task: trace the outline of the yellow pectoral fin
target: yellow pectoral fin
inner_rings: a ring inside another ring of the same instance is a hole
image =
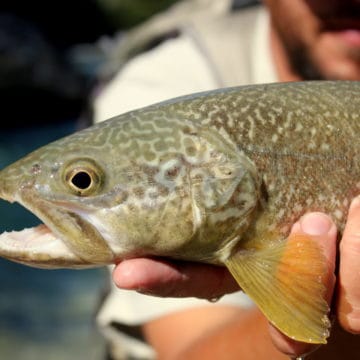
[[[327,316],[329,309],[328,305],[324,298],[325,288],[323,281],[326,271],[326,260],[321,248],[310,236],[302,235],[294,235],[285,241],[265,249],[259,250],[246,250],[237,252],[227,260],[226,265],[241,287],[253,300],[272,324],[289,337],[299,341],[318,344],[325,343],[329,333],[330,322]]]

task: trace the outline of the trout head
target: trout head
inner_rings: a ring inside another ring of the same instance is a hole
[[[0,197],[12,202],[17,201],[40,218],[44,224],[34,229],[5,233],[0,236],[0,255],[25,264],[41,267],[84,267],[113,263],[128,257],[151,255],[169,256],[189,260],[219,263],[230,253],[231,249],[247,227],[257,203],[259,183],[253,164],[227,139],[217,132],[199,127],[186,120],[170,120],[151,111],[146,113],[131,113],[95,126],[45,146],[6,168],[0,172]]]

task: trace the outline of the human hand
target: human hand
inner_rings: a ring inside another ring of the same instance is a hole
[[[218,298],[226,294],[240,290],[239,286],[235,280],[225,267],[182,261],[174,261],[156,258],[135,258],[120,262],[115,268],[113,272],[113,281],[119,288],[129,290],[134,290],[144,294],[152,295],[162,297],[196,297],[210,300]]]
[[[353,200],[349,210],[348,218],[340,245],[340,260],[338,286],[338,296],[337,315],[340,323],[344,329],[352,333],[360,334],[360,196]]]
[[[113,274],[113,280],[117,286],[123,289],[135,290],[143,293],[166,297],[182,297],[193,296],[201,298],[213,299],[240,289],[237,284],[226,268],[187,262],[175,262],[157,259],[141,258],[126,260],[117,265]],[[336,248],[336,227],[327,216],[319,213],[306,214],[302,219],[293,226],[292,233],[305,233],[315,237],[323,249],[328,262],[328,273],[326,278],[327,298],[330,304],[335,281],[334,273]],[[294,341],[282,334],[271,326],[271,336],[276,346],[283,352],[292,356],[297,356],[312,350],[315,346]]]
[[[291,232],[293,234],[306,234],[317,240],[318,243],[322,249],[327,260],[327,273],[324,279],[324,284],[326,288],[326,292],[325,297],[330,307],[335,284],[335,270],[336,248],[337,229],[334,223],[327,215],[320,213],[310,213],[303,216],[298,222],[293,225]],[[319,346],[310,344],[299,342],[292,339],[283,334],[270,324],[270,332],[273,342],[278,349],[292,358],[307,354],[314,350]]]

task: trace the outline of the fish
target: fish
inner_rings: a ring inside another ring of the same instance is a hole
[[[0,198],[10,202],[17,202],[37,216],[43,224],[16,232],[5,232],[0,235],[0,256],[27,265],[42,268],[83,268],[115,264],[124,259],[151,256],[226,266],[237,281],[241,289],[246,292],[274,326],[293,339],[304,342],[319,344],[325,343],[330,331],[329,308],[325,298],[326,258],[315,237],[303,234],[289,235],[292,224],[308,211],[322,211],[330,215],[342,232],[350,202],[360,191],[360,140],[360,81],[307,81],[301,82],[242,86],[191,94],[125,113],[56,141],[38,149],[0,171]]]

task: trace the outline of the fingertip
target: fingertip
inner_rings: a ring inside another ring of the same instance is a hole
[[[353,334],[360,334],[360,313],[359,309],[354,309],[352,304],[348,301],[344,299],[339,306],[338,315],[339,322],[343,329]]]
[[[327,260],[328,271],[326,280],[329,300],[332,295],[333,289],[335,282],[335,265],[336,255],[337,233],[337,229],[335,224],[329,216],[320,212],[307,213],[300,219],[299,224],[300,232],[310,235],[320,245]]]
[[[133,285],[137,282],[136,278],[137,280],[138,275],[134,268],[133,260],[124,260],[115,266],[115,267],[112,274],[113,281],[117,287],[121,288],[122,289],[127,289],[132,290],[137,288]],[[136,263],[135,266],[136,268]]]
[[[304,215],[300,220],[300,227],[303,232],[309,235],[316,236],[329,235],[331,236],[336,234],[336,227],[334,223],[331,218],[327,215],[323,213],[318,212],[309,213]]]

